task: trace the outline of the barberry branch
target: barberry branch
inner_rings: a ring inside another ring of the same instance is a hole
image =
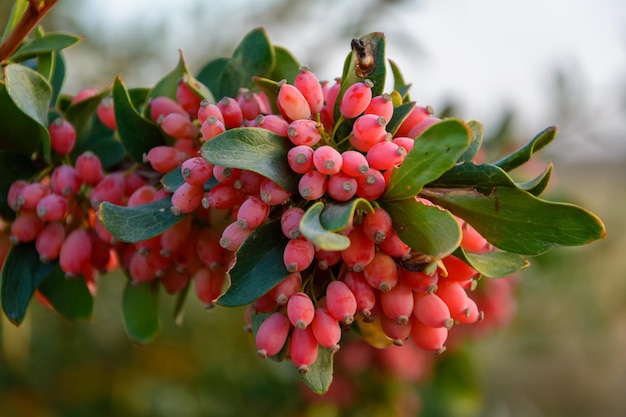
[[[5,40],[0,45],[0,62],[6,61],[18,48],[22,42],[30,32],[37,24],[48,12],[58,0],[45,0],[41,1],[37,0],[28,0],[29,5],[19,21]]]

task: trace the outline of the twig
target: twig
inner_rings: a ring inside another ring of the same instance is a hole
[[[7,60],[18,48],[22,42],[30,32],[36,25],[47,13],[58,0],[46,0],[42,1],[36,0],[28,0],[29,5],[20,20],[15,26],[7,38],[0,45],[0,62]]]

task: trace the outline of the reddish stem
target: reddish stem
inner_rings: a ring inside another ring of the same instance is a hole
[[[0,62],[7,60],[18,48],[29,33],[36,25],[47,13],[58,0],[45,0],[41,2],[37,0],[29,0],[29,5],[19,22],[14,27],[9,35],[0,46]]]

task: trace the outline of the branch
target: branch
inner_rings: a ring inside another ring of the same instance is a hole
[[[29,5],[18,23],[14,27],[9,35],[0,46],[0,62],[3,62],[9,58],[18,48],[22,42],[30,32],[47,13],[58,0],[46,0],[42,1],[34,0],[28,0]]]

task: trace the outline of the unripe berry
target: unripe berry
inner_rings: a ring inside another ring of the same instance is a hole
[[[379,96],[373,97],[368,106],[364,111],[364,114],[374,114],[382,117],[388,121],[392,119],[393,113],[393,103],[391,97],[387,92]]]
[[[371,240],[366,237],[361,226],[356,224],[347,236],[350,241],[350,246],[347,248],[341,251],[342,258],[345,263],[356,272],[360,272],[364,270],[365,266],[369,264],[374,258],[376,252],[375,245]]]
[[[326,144],[315,149],[313,158],[314,166],[320,173],[328,175],[336,174],[341,171],[343,160],[340,153],[334,148]]]
[[[384,141],[374,144],[367,152],[366,157],[370,167],[380,170],[388,170],[398,166],[402,163],[407,153],[405,149],[390,141]]]
[[[357,311],[357,304],[355,296],[347,285],[341,281],[333,281],[326,287],[326,299],[327,309],[336,320],[343,322],[346,324],[351,324]]]
[[[366,280],[373,288],[377,288],[383,292],[387,292],[393,289],[397,285],[398,279],[398,270],[394,259],[385,253],[377,251],[371,262],[366,265],[363,272]]]
[[[299,329],[305,329],[312,321],[315,313],[315,309],[312,301],[306,293],[301,292],[297,292],[290,297],[287,303],[287,315],[292,325]]]
[[[376,295],[373,288],[368,284],[362,272],[348,271],[343,275],[343,280],[355,297],[357,305],[357,310],[362,316],[366,318],[371,316],[372,312],[376,305]]]
[[[255,338],[258,350],[257,353],[260,358],[265,358],[269,356],[273,356],[279,353],[285,344],[289,335],[290,325],[288,318],[283,314],[279,312],[276,312],[265,319],[258,329]]]
[[[228,97],[223,97],[217,104],[217,105],[221,112],[224,120],[224,126],[228,129],[238,127],[242,125],[243,121],[243,116],[240,105],[234,98]]]
[[[311,328],[317,342],[322,346],[329,349],[336,349],[341,337],[341,327],[338,320],[325,308],[320,307],[315,310],[315,315],[311,324]]]
[[[193,157],[184,161],[181,165],[181,173],[185,181],[191,185],[202,185],[212,177],[213,173],[213,165],[201,157]]]
[[[97,108],[96,113],[99,120],[103,125],[112,130],[117,130],[117,123],[115,118],[114,109],[114,105],[112,97],[106,97],[101,100]]]
[[[350,200],[356,193],[357,189],[357,182],[355,178],[343,172],[339,172],[329,176],[327,184],[327,191],[330,197],[337,201],[342,202]]]
[[[174,147],[163,145],[151,148],[148,153],[143,155],[143,162],[151,165],[154,170],[160,173],[167,173],[180,166],[185,160],[189,158],[188,154]]]
[[[310,147],[306,145],[301,145],[293,147],[289,150],[287,155],[288,159],[288,163],[291,169],[295,172],[299,174],[304,174],[314,169],[314,165],[313,160],[314,150]]]
[[[327,187],[327,176],[318,171],[314,170],[306,173],[300,178],[298,187],[299,189],[299,193],[305,200],[316,200],[322,197],[326,191]]]
[[[80,273],[89,260],[91,252],[91,239],[87,231],[83,229],[75,229],[68,234],[62,245],[59,256],[59,260],[60,266],[66,275],[70,276],[74,276]]]
[[[71,123],[61,118],[56,118],[50,125],[48,129],[50,136],[50,144],[52,149],[57,155],[64,156],[68,154],[73,150],[76,140],[76,131]]]
[[[300,68],[300,71],[294,80],[294,85],[302,94],[305,98],[313,115],[321,112],[324,102],[324,96],[321,85],[315,74],[310,71],[308,67],[304,66]]]
[[[291,338],[290,351],[291,360],[299,373],[303,374],[309,372],[309,366],[314,363],[317,358],[318,352],[318,343],[314,335],[311,327],[309,326],[304,329],[294,328]]]
[[[450,328],[453,324],[453,320],[450,316],[450,311],[444,301],[435,294],[433,293],[421,293],[414,295],[414,308],[413,313],[419,321],[428,326],[433,327],[443,327]]]
[[[56,167],[52,173],[50,181],[50,187],[54,193],[70,198],[74,196],[78,191],[80,187],[80,180],[78,177],[74,168],[68,165],[61,165]]]
[[[287,132],[290,141],[295,145],[304,145],[312,147],[321,141],[322,136],[318,128],[316,121],[307,119],[297,119],[292,122],[289,125]]]
[[[261,182],[259,191],[261,200],[266,204],[270,206],[278,205],[284,203],[291,195],[291,193],[287,191],[274,181],[268,178],[266,178]]]
[[[365,111],[372,99],[372,91],[373,83],[369,80],[365,80],[364,82],[360,82],[353,84],[346,89],[340,102],[339,109],[342,116],[346,118],[355,118]]]
[[[201,131],[202,139],[206,142],[210,140],[220,134],[225,132],[226,128],[223,122],[219,120],[214,116],[209,116],[201,125]]]
[[[300,238],[298,239],[293,239],[288,241],[283,253],[283,258],[286,269],[290,272],[300,272],[309,267],[314,259],[315,249],[314,244],[304,238]]]
[[[45,263],[56,260],[59,256],[61,248],[65,238],[65,230],[62,223],[58,222],[53,222],[45,225],[36,237],[36,248],[41,262]]]
[[[445,327],[431,327],[426,325],[415,319],[411,320],[411,336],[416,345],[425,350],[429,350],[441,353],[445,350],[445,346],[444,346],[448,336],[448,329]]]
[[[293,272],[288,275],[278,284],[270,290],[270,296],[275,300],[278,305],[285,305],[292,296],[300,290],[302,283],[302,278],[300,272]]]
[[[189,120],[189,117],[175,113],[171,113],[159,120],[161,129],[168,135],[176,139],[189,140],[193,140],[197,138],[199,133],[199,129],[193,122]]]
[[[237,222],[239,226],[244,229],[247,228],[254,229],[261,225],[267,218],[269,214],[269,206],[262,200],[258,197],[254,196],[248,196],[241,205],[237,213]]]
[[[297,88],[289,84],[284,80],[278,83],[279,91],[277,101],[279,109],[286,119],[292,121],[300,119],[309,119],[311,116],[311,110],[308,103],[302,93]]]
[[[266,115],[260,115],[255,118],[254,123],[254,127],[264,128],[280,136],[288,137],[288,133],[289,123],[281,117],[277,115],[268,114]]]
[[[45,222],[54,222],[63,220],[66,217],[69,204],[67,198],[57,194],[49,194],[45,196],[38,202],[36,210],[38,216]]]
[[[281,229],[283,233],[287,238],[292,239],[297,239],[301,237],[300,228],[300,222],[305,213],[303,209],[298,207],[291,207],[285,210],[281,216]]]
[[[359,176],[363,175],[367,173],[369,168],[369,164],[365,156],[360,152],[352,150],[347,150],[349,151],[345,151],[341,154],[343,162],[341,170],[345,173],[355,178]]]
[[[160,96],[154,98],[150,100],[149,104],[150,110],[150,116],[153,122],[157,123],[160,118],[172,113],[176,113],[185,117],[189,117],[188,113],[184,110],[180,104],[168,97],[164,96]]]

